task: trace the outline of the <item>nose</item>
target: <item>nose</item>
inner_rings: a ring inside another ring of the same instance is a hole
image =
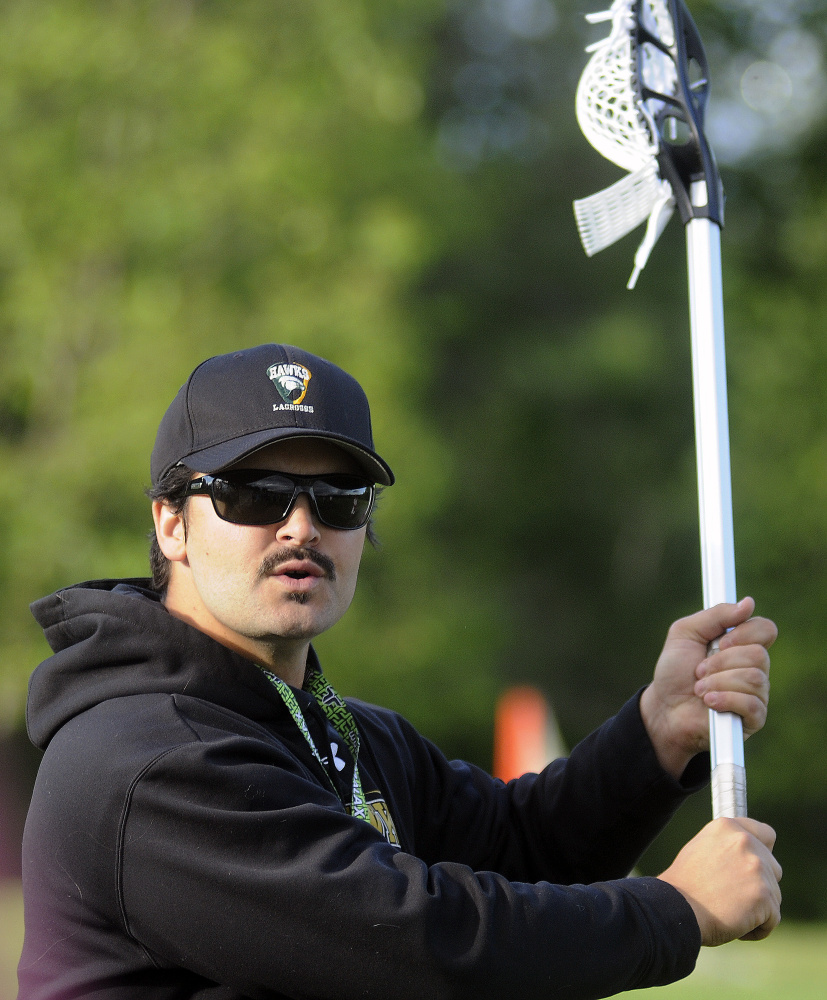
[[[286,518],[278,524],[276,533],[279,541],[299,546],[311,545],[320,539],[320,531],[314,518],[309,497],[305,492],[297,497]]]

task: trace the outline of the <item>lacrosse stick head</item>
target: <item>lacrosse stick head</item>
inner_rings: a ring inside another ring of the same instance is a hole
[[[637,256],[632,285],[676,204],[684,222],[701,215],[723,225],[723,194],[715,161],[702,127],[709,90],[707,61],[698,31],[682,0],[615,0],[608,12],[586,16],[590,22],[611,21],[610,35],[588,48],[592,55],[580,79],[575,102],[577,118],[584,136],[601,154],[636,177],[656,174],[660,184],[615,185],[574,205],[586,253],[596,252],[593,232],[600,216],[601,248],[618,240],[649,215],[649,229]],[[705,197],[697,197],[692,192],[699,180],[706,185]],[[638,194],[632,212],[629,207],[629,192]],[[622,190],[625,198],[622,208],[617,199]]]
[[[671,185],[683,222],[703,216],[723,226],[723,190],[715,158],[704,131],[704,117],[709,95],[709,67],[705,51],[696,26],[683,0],[666,0],[672,24],[671,44],[652,30],[645,15],[646,8],[654,0],[636,0],[642,12],[637,22],[637,44],[641,100],[652,116],[660,140],[658,158],[661,174]],[[703,181],[707,189],[706,198],[699,201],[692,197],[692,186]]]

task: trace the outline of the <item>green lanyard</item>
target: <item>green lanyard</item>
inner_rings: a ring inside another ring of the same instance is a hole
[[[349,709],[319,669],[311,669],[306,679],[305,687],[321,707],[331,725],[341,737],[353,760],[353,778],[350,804],[343,803],[351,815],[370,823],[370,813],[359,774],[358,761],[360,739],[356,723]],[[262,671],[275,686],[292,717],[309,746],[313,755],[322,767],[331,785],[338,795],[338,791],[326,768],[295,696],[289,685],[270,671],[260,666]]]

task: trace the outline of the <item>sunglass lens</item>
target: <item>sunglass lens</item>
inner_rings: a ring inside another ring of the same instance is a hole
[[[284,517],[293,495],[293,484],[288,481],[279,482],[270,477],[267,486],[217,479],[213,483],[213,496],[219,516],[234,523],[249,525],[265,525],[277,522]]]
[[[364,481],[348,476],[330,476],[323,480],[317,480],[312,487],[319,515],[322,521],[332,527],[351,529],[361,527],[368,521],[372,499],[372,489]]]

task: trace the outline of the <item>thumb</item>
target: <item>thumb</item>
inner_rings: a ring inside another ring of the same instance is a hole
[[[695,641],[707,644],[722,635],[728,630],[748,620],[755,610],[755,603],[752,597],[745,597],[736,604],[722,603],[701,611],[675,622],[670,631],[671,638]]]

